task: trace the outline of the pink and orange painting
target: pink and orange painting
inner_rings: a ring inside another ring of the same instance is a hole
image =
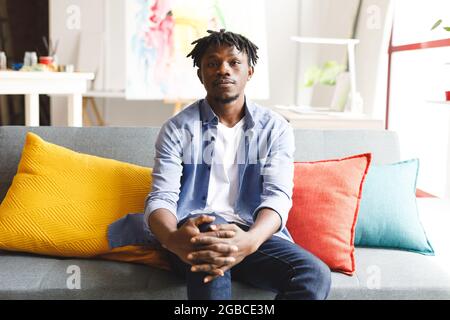
[[[267,99],[269,94],[268,87],[267,48],[265,36],[265,19],[263,7],[255,11],[255,7],[261,7],[259,0],[250,0],[244,1],[232,0],[127,0],[126,4],[127,46],[127,82],[126,93],[128,99],[151,100],[166,100],[179,101],[192,100],[204,97],[205,91],[198,79],[192,60],[186,57],[193,47],[191,44],[194,40],[207,35],[207,29],[216,30],[223,28],[231,31],[243,34],[257,44],[260,49],[258,53],[260,57],[257,68],[260,74],[250,85],[251,96],[260,99]]]

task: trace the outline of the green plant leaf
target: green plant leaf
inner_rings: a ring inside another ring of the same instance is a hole
[[[304,87],[311,87],[317,83],[320,78],[322,70],[317,66],[310,66],[306,71],[304,77]]]
[[[305,73],[303,87],[311,87],[318,83],[325,85],[329,85],[331,86],[336,84],[336,79],[337,75],[346,70],[346,66],[341,64],[340,64],[335,61],[326,61],[321,68],[315,65],[308,68]]]
[[[444,27],[445,30],[450,32],[450,27]]]
[[[331,86],[336,84],[336,79],[337,75],[344,71],[345,71],[346,67],[344,65],[340,64],[335,61],[328,61],[324,63],[319,81],[319,83],[326,85],[330,85]]]
[[[433,30],[439,26],[442,22],[442,19],[439,19],[439,20],[435,22],[436,23],[432,26],[431,30]]]

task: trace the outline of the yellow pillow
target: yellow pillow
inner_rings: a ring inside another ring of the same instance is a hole
[[[0,207],[0,249],[50,255],[72,257],[92,257],[102,255],[106,258],[125,261],[134,261],[159,266],[166,266],[163,252],[153,248],[129,246],[110,250],[107,235],[108,225],[130,213],[143,211],[145,199],[151,187],[151,169],[115,160],[79,153],[45,141],[35,134],[28,132],[17,173]],[[138,256],[133,259],[133,252]],[[151,259],[143,262],[144,258]]]

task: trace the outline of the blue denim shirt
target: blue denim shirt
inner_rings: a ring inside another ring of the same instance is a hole
[[[144,218],[145,229],[149,232],[147,222],[150,214],[159,208],[165,208],[174,214],[179,222],[195,210],[204,209],[206,205],[211,165],[214,154],[214,147],[219,119],[206,100],[202,99],[189,106],[163,124],[155,145],[155,158],[152,176],[152,189],[146,199]],[[244,135],[238,148],[237,160],[239,176],[238,196],[234,206],[235,211],[249,226],[253,224],[260,208],[271,208],[279,214],[282,224],[276,235],[292,241],[291,237],[285,227],[289,211],[292,205],[293,177],[294,170],[293,159],[295,148],[292,128],[284,118],[269,109],[257,105],[246,99],[244,122]]]

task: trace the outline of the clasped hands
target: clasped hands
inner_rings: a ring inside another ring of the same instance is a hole
[[[255,251],[250,234],[233,224],[210,225],[209,231],[201,232],[199,226],[205,223],[212,223],[216,217],[205,215],[189,219],[176,231],[171,234],[169,251],[170,250],[186,263],[191,265],[191,272],[205,272],[209,274],[204,278],[204,283],[209,282],[218,277],[223,276],[225,272],[240,262],[247,256]]]

